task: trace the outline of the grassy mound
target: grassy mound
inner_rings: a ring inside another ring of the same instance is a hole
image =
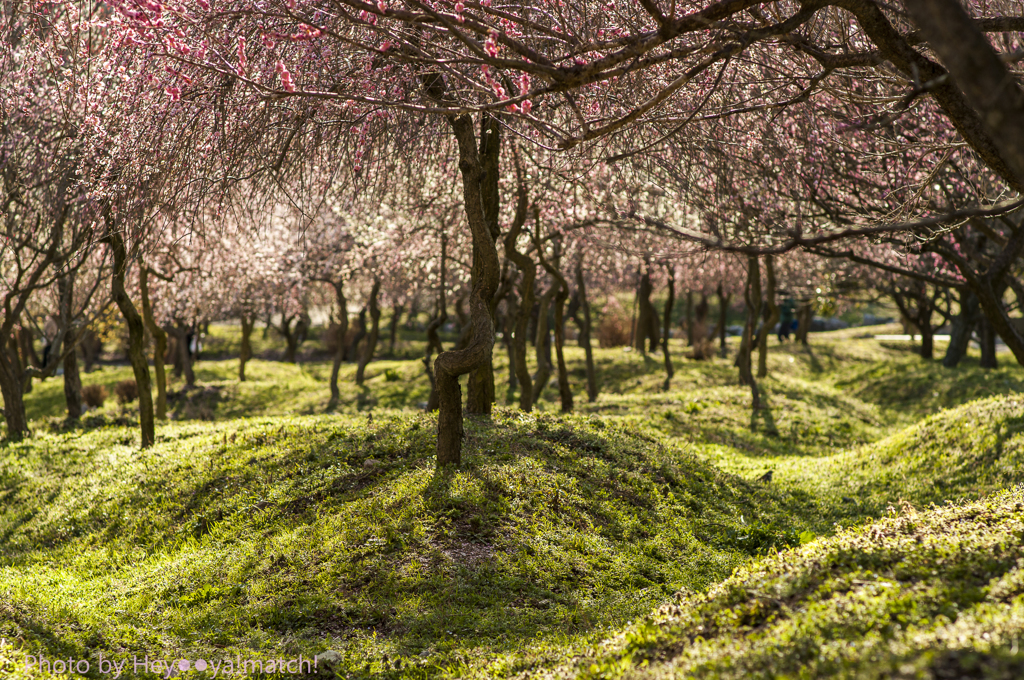
[[[47,658],[83,659],[140,657],[289,659],[335,649],[344,657],[339,668],[351,677],[439,677],[487,667],[487,674],[512,673],[562,650],[566,643],[598,635],[658,605],[676,591],[704,591],[755,555],[800,541],[770,489],[721,472],[697,457],[674,451],[634,429],[583,416],[565,418],[500,411],[492,422],[469,422],[463,469],[442,475],[433,471],[433,421],[425,415],[323,416],[180,424],[162,427],[155,448],[139,451],[135,432],[120,426],[40,436],[0,449],[0,638],[17,641],[17,654],[42,652]]]
[[[1024,675],[1024,558],[1024,489],[1019,487],[982,501],[942,507],[919,513],[907,504],[879,522],[752,563],[706,594],[687,597],[630,626],[606,643],[598,655],[556,671],[537,672],[533,678],[776,678],[780,677],[903,678],[1016,678]]]
[[[920,422],[876,443],[843,451],[827,457],[778,461],[778,477],[782,484],[796,488],[816,499],[824,521],[831,522],[852,518],[883,515],[888,507],[906,501],[918,506],[960,499],[975,499],[1024,482],[1024,397],[1016,395],[979,400],[929,416]]]

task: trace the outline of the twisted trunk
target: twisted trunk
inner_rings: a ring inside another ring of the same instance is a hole
[[[473,240],[476,259],[479,263],[478,275],[470,297],[472,338],[464,349],[442,352],[435,361],[435,375],[439,406],[438,419],[437,466],[460,465],[463,435],[461,388],[458,377],[490,362],[494,339],[493,325],[489,305],[498,288],[499,266],[494,240],[484,215],[480,185],[483,171],[474,136],[472,119],[468,114],[447,117],[458,142],[463,186],[464,207]]]

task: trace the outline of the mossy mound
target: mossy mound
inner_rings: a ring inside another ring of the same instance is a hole
[[[705,594],[685,598],[632,625],[604,644],[595,655],[559,670],[532,673],[532,678],[623,678],[651,680],[658,678],[908,678],[941,680],[947,678],[1020,678],[1024,674],[1024,491],[1020,486],[985,500],[917,512],[908,504],[875,523],[757,561]]]
[[[41,650],[50,658],[142,657],[181,658],[294,658],[337,649],[349,677],[437,677],[471,668],[519,668],[523,641],[569,640],[599,633],[650,610],[678,591],[703,591],[752,557],[800,541],[766,487],[723,473],[701,459],[674,450],[635,429],[587,417],[556,417],[499,411],[492,421],[469,422],[462,469],[438,473],[433,465],[434,421],[430,416],[406,414],[274,418],[165,426],[152,450],[138,451],[134,431],[119,427],[48,434],[0,450],[0,637],[19,641],[19,654]]]

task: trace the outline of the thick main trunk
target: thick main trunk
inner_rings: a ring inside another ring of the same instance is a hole
[[[767,307],[767,311],[761,333],[758,338],[758,348],[759,352],[757,378],[763,378],[767,376],[767,369],[768,339],[781,316],[776,300],[776,281],[773,256],[769,255],[765,258],[766,272],[766,280],[765,303]]]
[[[378,302],[378,299],[381,283],[379,278],[375,278],[371,292],[369,302],[369,311],[371,319],[371,328],[362,354],[357,368],[356,381],[357,385],[362,385],[365,378],[365,369],[368,363],[372,360],[378,340],[379,334],[379,324],[381,313]]]
[[[344,293],[344,281],[340,280],[333,283],[336,295],[336,303],[339,309],[336,345],[330,378],[330,396],[329,406],[334,407],[340,399],[340,392],[338,384],[338,380],[341,364],[345,358],[347,349],[345,342],[349,327],[346,297]]]
[[[674,374],[674,369],[671,359],[669,344],[671,320],[675,298],[675,284],[674,267],[668,266],[668,296],[665,304],[664,313],[661,345],[663,350],[666,378],[663,387],[666,391],[670,388],[670,384]],[[692,328],[692,293],[688,292],[687,297],[687,309],[688,319],[687,326],[691,346],[693,337]]]
[[[760,409],[760,399],[758,387],[752,372],[752,353],[756,326],[760,315],[761,301],[760,278],[760,268],[757,256],[751,255],[748,259],[748,276],[745,288],[745,303],[747,310],[747,317],[737,359],[741,384],[750,386],[752,397],[752,409],[756,410]]]
[[[960,313],[953,319],[949,344],[942,363],[945,368],[955,368],[966,354],[968,349],[972,333],[978,322],[980,315],[977,296],[965,286],[959,289],[960,303]]]
[[[591,403],[595,402],[598,396],[598,389],[591,342],[592,323],[590,306],[586,293],[585,282],[582,263],[583,257],[582,252],[576,261],[575,276],[580,306],[583,314],[583,322],[579,328],[580,334],[579,341],[585,352],[588,400]]]
[[[154,413],[149,369],[144,350],[145,336],[144,321],[128,295],[125,286],[128,258],[123,237],[109,225],[106,240],[110,244],[113,256],[112,285],[112,295],[114,300],[125,319],[129,333],[128,355],[136,381],[140,412],[141,447],[146,448],[152,446],[155,440]]]
[[[83,412],[83,406],[81,393],[82,387],[78,364],[76,347],[72,347],[65,355],[63,361],[63,389],[66,401],[67,415],[70,420],[74,420],[80,418]]]
[[[165,331],[157,324],[153,315],[148,285],[148,271],[144,263],[140,261],[140,289],[144,321],[154,341],[154,372],[157,391],[155,406],[155,417],[160,420],[166,419],[167,415],[166,375],[164,360],[167,348],[167,336]],[[244,371],[241,377],[244,381]]]
[[[196,380],[193,368],[193,358],[191,350],[191,340],[190,335],[194,334],[192,328],[181,324],[177,324],[174,329],[175,343],[178,355],[177,361],[180,366],[185,378],[187,387],[194,387]]]
[[[483,170],[477,149],[471,116],[465,115],[447,117],[458,142],[463,183],[463,203],[473,240],[475,255],[479,262],[479,273],[470,296],[472,339],[464,349],[440,353],[435,362],[435,377],[439,400],[437,449],[437,467],[460,464],[463,433],[461,391],[458,381],[460,376],[490,362],[494,339],[494,333],[489,304],[498,288],[499,266],[494,240],[484,215],[480,186]]]

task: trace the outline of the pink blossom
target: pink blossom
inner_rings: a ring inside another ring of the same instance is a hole
[[[179,101],[181,92],[180,88],[171,86],[167,86],[169,87],[165,87],[165,93],[170,97],[171,101]]]

